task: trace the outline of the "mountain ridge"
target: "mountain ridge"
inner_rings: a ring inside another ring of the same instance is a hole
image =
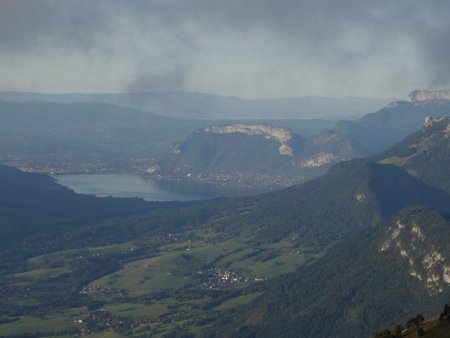
[[[366,151],[366,156],[370,156],[382,151],[396,144],[411,133],[420,129],[426,116],[436,117],[441,116],[450,116],[450,100],[433,100],[429,101],[414,102],[402,101],[394,102],[376,112],[368,114],[357,120],[339,122],[334,129],[348,135],[353,140],[362,146]]]
[[[450,175],[447,170],[443,169],[450,164],[450,117],[426,117],[424,121],[424,125],[422,129],[412,134],[396,145],[378,155],[374,156],[373,160],[381,163],[392,164],[405,168],[408,172],[424,181],[432,186],[439,187],[449,193],[450,191]]]
[[[386,104],[391,100],[385,99],[357,98],[334,98],[311,96],[296,98],[246,99],[230,96],[224,96],[206,93],[174,92],[121,93],[113,94],[85,94],[81,93],[63,94],[49,94],[10,92],[0,92],[0,100],[13,101],[27,101],[34,100],[65,103],[74,102],[101,102],[114,104],[151,111],[165,116],[207,119],[258,119],[320,118],[329,118],[333,119],[350,118],[374,111]]]

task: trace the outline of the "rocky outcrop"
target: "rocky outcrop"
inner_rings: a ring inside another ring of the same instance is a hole
[[[285,128],[279,128],[268,125],[260,124],[232,124],[234,125],[211,126],[204,129],[205,133],[225,134],[234,133],[241,133],[249,135],[261,135],[268,139],[272,139],[279,143],[280,143],[279,154],[286,156],[293,156],[294,150],[289,146],[288,142],[292,139],[292,135],[291,131]]]
[[[430,127],[438,124],[447,122],[450,123],[450,118],[444,116],[440,117],[436,117],[426,116],[424,120],[424,124],[422,125],[426,128],[428,128]]]
[[[204,133],[219,133],[223,134],[230,133],[242,133],[250,135],[262,135],[268,138],[273,139],[280,143],[285,143],[289,141],[292,137],[291,131],[285,128],[279,128],[268,125],[260,124],[232,124],[234,125],[212,126],[208,127],[204,129]]]
[[[308,159],[301,162],[301,166],[303,167],[312,168],[316,168],[332,163],[338,162],[339,158],[335,154],[329,153],[319,153]]]
[[[448,248],[446,242],[438,240],[440,236],[446,237],[448,234],[445,221],[440,221],[436,218],[428,224],[408,217],[398,219],[385,233],[386,238],[379,249],[381,252],[390,250],[394,250],[402,259],[408,268],[410,276],[422,283],[423,286],[430,296],[438,294],[449,288],[450,284],[450,263],[448,255]]]
[[[450,89],[443,89],[441,90],[416,90],[411,92],[409,96],[411,102],[418,102],[434,100],[450,100]]]
[[[429,128],[437,125],[441,125],[440,127],[442,128],[444,137],[449,139],[450,135],[450,118],[448,117],[438,117],[432,118],[434,117],[427,116],[424,121],[424,128]]]

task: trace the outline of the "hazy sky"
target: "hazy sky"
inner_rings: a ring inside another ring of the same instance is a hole
[[[207,92],[245,97],[269,97],[313,95],[336,96],[405,97],[409,90],[421,88],[438,88],[450,85],[450,1],[417,0],[239,0],[178,0],[141,0],[0,0],[0,90],[52,92],[105,92],[178,90]]]

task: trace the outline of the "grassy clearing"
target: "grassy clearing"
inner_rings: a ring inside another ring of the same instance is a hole
[[[40,268],[42,269],[38,269],[30,270],[12,275],[14,279],[15,278],[20,280],[24,279],[26,280],[35,279],[45,279],[57,277],[62,274],[69,272],[69,270],[65,268]]]
[[[2,324],[0,326],[0,336],[14,335],[28,333],[32,333],[40,331],[43,332],[55,331],[59,331],[65,329],[75,327],[71,320],[67,317],[63,315],[54,314],[45,318],[34,317],[30,316],[21,316],[19,320],[13,322]]]
[[[110,288],[121,289],[127,289],[130,296],[134,297],[143,295],[153,291],[169,289],[180,287],[188,283],[185,279],[170,272],[166,272],[150,269],[148,271],[140,268],[132,269],[134,268],[128,268],[94,282],[92,284],[98,285]]]
[[[234,251],[218,261],[218,264],[225,265],[229,265],[232,267],[236,267],[236,265],[236,264],[245,259],[246,256],[250,255],[255,251],[251,248],[241,248],[243,249],[236,248]],[[237,264],[240,268],[239,264]]]
[[[197,258],[203,261],[213,261],[219,257],[220,255],[224,253],[224,249],[220,246],[207,246],[205,247],[196,248],[191,250],[189,252]]]
[[[153,304],[149,305],[138,303],[125,303],[110,305],[105,306],[105,310],[114,314],[129,318],[137,319],[141,319],[146,318],[146,319],[155,320],[160,317],[169,312],[168,307],[169,303],[162,301],[160,301]]]
[[[246,267],[255,275],[265,277],[271,277],[276,276],[284,272],[289,271],[291,267],[281,262],[277,259],[268,260],[263,262],[258,261],[250,264]]]
[[[305,255],[284,255],[265,261],[256,261],[253,263],[251,263],[246,267],[255,274],[260,276],[269,277],[274,277],[284,273],[292,272],[307,261]]]
[[[78,258],[83,257],[95,255],[105,255],[117,253],[126,253],[135,250],[137,246],[138,246],[136,242],[133,241],[120,244],[106,246],[96,247],[88,247],[81,249],[73,249],[54,252],[49,254],[41,255],[30,258],[27,262],[30,267],[36,269],[47,266],[51,264],[59,264],[67,262],[69,260]],[[138,244],[142,246],[142,243]]]
[[[172,252],[165,255],[142,260],[135,261],[126,265],[123,269],[110,275],[104,277],[91,283],[91,285],[99,285],[104,287],[120,289],[127,289],[130,296],[140,296],[153,291],[177,288],[186,285],[189,281],[183,277],[174,260],[181,252]]]
[[[259,297],[263,293],[260,292],[237,297],[226,300],[225,302],[215,308],[217,310],[224,310],[241,306],[245,305],[249,303]]]

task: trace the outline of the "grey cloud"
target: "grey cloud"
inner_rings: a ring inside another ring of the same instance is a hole
[[[161,91],[172,91],[176,90],[179,91],[186,90],[186,86],[188,67],[181,66],[177,66],[168,70],[157,72],[150,72],[145,70],[137,75],[135,79],[126,85],[126,90],[130,92],[138,92]]]
[[[152,90],[188,89],[193,70],[202,59],[215,52],[214,48],[223,41],[229,43],[231,48],[244,48],[255,56],[255,64],[266,66],[258,57],[278,48],[283,55],[282,59],[307,68],[313,62],[328,72],[329,78],[320,81],[331,81],[336,69],[355,78],[368,67],[392,61],[390,78],[400,81],[401,71],[418,72],[416,77],[421,78],[424,86],[444,86],[450,84],[450,25],[447,16],[450,10],[450,2],[442,0],[421,1],[417,0],[382,0],[378,1],[358,0],[226,0],[148,0],[121,1],[117,0],[2,0],[0,4],[0,47],[5,52],[32,51],[44,42],[47,47],[85,51],[93,57],[127,58],[136,64],[136,78],[132,80],[123,79],[122,88],[135,91]],[[223,55],[223,64],[231,63],[228,55]],[[401,62],[404,56],[406,70],[399,70]],[[407,68],[406,64],[418,64],[418,69]],[[272,55],[272,66],[278,62],[277,57]],[[402,88],[406,91],[413,88]]]
[[[36,47],[36,45],[47,41],[54,44],[76,48],[93,48],[95,34],[103,30],[106,18],[103,14],[103,6],[101,2],[82,0],[78,1],[70,0],[1,0],[0,5],[0,46],[3,51],[10,49],[19,51],[24,49]]]
[[[450,85],[450,22],[448,19],[448,13],[450,13],[450,2],[446,1],[434,1],[422,3],[422,16],[413,23],[414,37],[418,42],[420,49],[417,51],[423,56],[424,64],[432,70],[433,76],[431,86],[441,87]],[[432,6],[429,7],[430,2]]]

